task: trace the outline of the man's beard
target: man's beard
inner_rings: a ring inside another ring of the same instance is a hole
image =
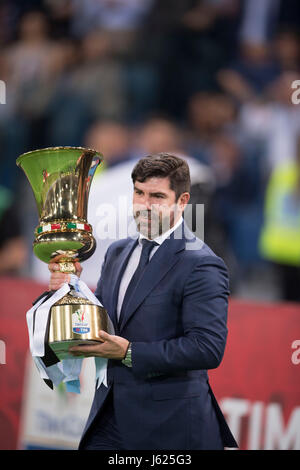
[[[171,210],[170,213],[166,214],[152,210],[136,210],[133,215],[137,226],[137,229],[141,234],[150,239],[153,239],[164,233],[170,229],[174,224],[175,213]]]

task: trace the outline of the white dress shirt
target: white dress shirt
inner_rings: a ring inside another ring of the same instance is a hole
[[[127,288],[132,277],[139,263],[140,258],[142,249],[142,239],[149,239],[141,233],[139,235],[138,243],[136,247],[133,251],[125,269],[120,285],[118,297],[117,310],[117,316],[119,320],[119,318],[122,306],[123,301]],[[162,244],[170,235],[173,232],[181,225],[183,221],[183,217],[180,218],[173,227],[159,236],[151,240],[159,245],[153,247],[149,257],[149,262],[155,253],[159,248]]]

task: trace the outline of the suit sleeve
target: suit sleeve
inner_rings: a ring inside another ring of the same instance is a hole
[[[150,376],[158,371],[164,374],[187,370],[212,369],[218,367],[221,362],[224,353],[227,335],[227,318],[229,289],[227,269],[223,261],[217,257],[209,256],[196,265],[185,282],[182,303],[182,322],[184,334],[178,338],[149,342],[132,342],[132,370],[136,376],[145,378]]]

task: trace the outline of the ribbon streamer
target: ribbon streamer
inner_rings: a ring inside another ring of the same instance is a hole
[[[66,385],[67,391],[75,393],[80,393],[80,381],[79,377],[81,372],[83,358],[75,358],[65,359],[47,368],[42,360],[45,354],[45,334],[50,312],[52,305],[59,300],[70,291],[70,286],[73,286],[81,295],[97,305],[102,306],[98,299],[91,291],[84,282],[79,279],[75,274],[70,275],[70,283],[66,283],[49,298],[46,300],[47,295],[43,296],[26,314],[29,337],[30,350],[37,368],[42,379],[51,381],[56,388],[63,381]],[[107,358],[95,357],[95,378],[97,389],[103,383],[107,388]],[[114,334],[114,329],[112,323],[108,317],[108,330],[109,334]]]
[[[96,370],[95,377],[97,389],[99,388],[102,382],[107,388],[107,359],[99,357],[95,357],[95,364]],[[82,280],[81,280],[75,275],[71,275],[70,284],[72,285],[76,284],[79,289],[80,293],[81,293],[89,300],[93,303],[102,307],[102,305],[97,298]],[[112,322],[108,316],[108,334],[115,334],[114,328]]]
[[[50,309],[52,306],[54,304],[66,295],[70,291],[70,287],[66,282],[62,287],[53,294],[50,298],[40,305],[36,311],[35,317],[33,337],[33,346],[32,355],[36,357],[43,357],[45,354],[45,335]]]

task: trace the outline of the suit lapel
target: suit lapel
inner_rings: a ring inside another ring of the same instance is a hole
[[[116,267],[112,269],[113,275],[112,285],[110,290],[111,294],[111,299],[110,303],[111,309],[110,308],[111,315],[111,319],[114,325],[115,331],[119,330],[118,329],[117,310],[117,304],[120,285],[121,280],[125,270],[130,257],[133,251],[137,244],[138,240],[137,238],[135,239],[130,239],[125,247],[119,255],[115,258]]]
[[[158,249],[151,259],[144,272],[143,276],[137,285],[135,295],[131,299],[124,314],[123,320],[120,326],[120,332],[124,327],[125,325],[145,298],[169,271],[178,262],[179,258],[178,253],[185,249],[186,241],[184,236],[180,236],[180,232],[185,227],[181,225],[176,231],[172,233],[169,239],[166,239]]]

